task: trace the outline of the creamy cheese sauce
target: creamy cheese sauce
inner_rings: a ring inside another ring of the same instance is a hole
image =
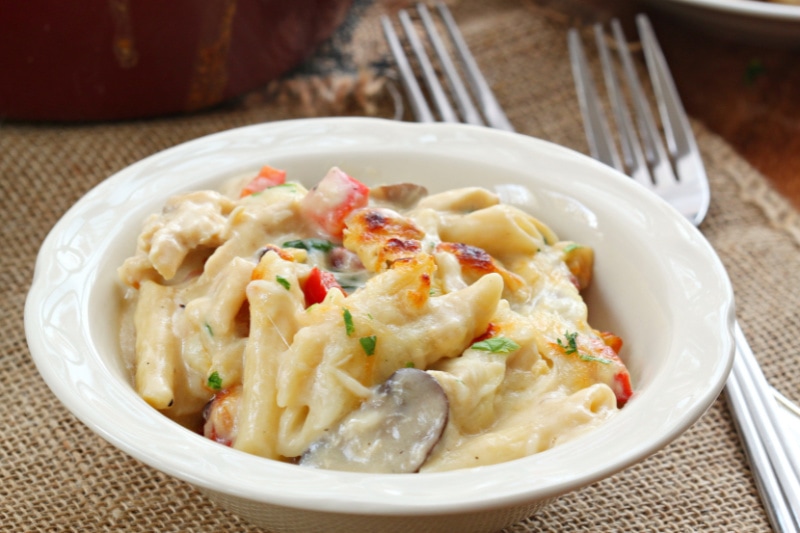
[[[269,168],[267,188],[249,194],[255,186],[239,179],[220,192],[201,191],[170,198],[163,211],[146,220],[135,252],[119,269],[120,280],[129,288],[125,299],[126,317],[119,337],[139,395],[167,416],[222,443],[275,460],[295,461],[309,446],[375,394],[375,389],[400,368],[427,370],[448,396],[447,426],[419,470],[434,471],[497,463],[543,451],[591,430],[615,414],[632,395],[629,374],[617,354],[622,343],[615,335],[594,330],[587,322],[587,308],[579,292],[591,281],[592,249],[559,238],[542,222],[515,207],[502,204],[488,189],[468,188],[428,196],[420,186],[401,184],[369,189],[336,168],[313,189],[283,181],[283,174]]]

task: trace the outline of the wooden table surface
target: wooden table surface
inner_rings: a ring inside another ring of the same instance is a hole
[[[721,36],[714,30],[632,0],[592,0],[600,16],[619,16],[630,35],[635,35],[633,15],[644,10],[649,14],[671,69],[685,107],[690,115],[727,140],[747,161],[764,174],[783,195],[800,209],[800,45],[765,45],[740,38],[735,41]]]

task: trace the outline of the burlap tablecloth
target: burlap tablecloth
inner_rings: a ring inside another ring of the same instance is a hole
[[[0,234],[5,245],[0,272],[0,323],[2,327],[0,378],[0,529],[10,531],[257,531],[253,527],[214,505],[185,483],[170,478],[124,455],[91,432],[62,407],[40,378],[29,355],[23,329],[23,307],[39,245],[58,218],[92,186],[123,167],[167,147],[220,130],[264,121],[314,115],[355,114],[393,116],[392,99],[383,78],[389,63],[377,16],[402,2],[358,0],[342,32],[293,75],[220,108],[195,115],[132,122],[79,125],[1,124],[0,129]],[[630,469],[564,497],[534,517],[512,527],[509,531],[764,531],[770,529],[724,399],[720,397],[698,423],[664,449]],[[800,224],[797,213],[767,185],[766,181],[720,139],[694,123],[710,176],[713,202],[702,229],[721,256],[735,285],[740,321],[769,379],[793,400],[800,401],[800,321],[795,311],[800,305],[800,268]],[[567,27],[593,22],[579,1],[507,0],[492,2],[467,0],[451,2],[454,14],[510,118],[520,132],[587,151],[564,42]]]

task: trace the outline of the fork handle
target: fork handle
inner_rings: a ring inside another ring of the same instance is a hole
[[[782,428],[775,412],[776,403],[769,393],[768,385],[737,321],[734,333],[736,348],[733,367],[726,388],[728,401],[738,427],[740,436],[754,471],[754,477],[766,510],[774,529],[782,533],[800,531],[800,480],[792,457],[787,452],[790,443],[782,433]]]

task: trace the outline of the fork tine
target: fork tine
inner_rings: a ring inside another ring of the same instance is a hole
[[[669,150],[672,155],[677,155],[678,151],[673,123],[680,122],[677,116],[685,115],[672,79],[666,66],[666,62],[656,41],[654,33],[647,18],[640,16],[637,20],[637,24],[648,70],[653,81],[653,88],[655,92]],[[687,139],[684,134],[683,140]]]
[[[508,131],[514,131],[513,127],[500,106],[470,51],[451,13],[445,4],[441,2],[437,2],[436,6],[464,67],[480,106],[486,119],[491,127]]]
[[[587,63],[585,52],[578,31],[574,28],[568,31],[568,42],[570,57],[579,103],[585,126],[587,139],[592,157],[622,172],[625,170],[612,139],[612,135],[604,113],[600,105],[600,99]]]
[[[602,25],[596,25],[594,31],[610,105],[613,110],[625,161],[624,165],[615,158],[616,147],[592,80],[577,29],[570,29],[568,36],[571,62],[587,137],[593,157],[630,175],[665,199],[697,226],[701,223],[708,209],[710,193],[707,176],[689,122],[653,30],[645,15],[639,15],[636,20],[657,107],[661,116],[661,127],[656,121],[634,65],[631,53],[620,22],[614,18],[611,23],[611,31],[622,69],[622,77],[618,78],[610,57]],[[627,103],[629,99],[635,112],[635,124]],[[621,86],[627,86],[627,98],[622,96]],[[664,129],[667,147],[659,127]]]
[[[399,12],[399,18],[408,40],[417,59],[423,75],[423,80],[427,86],[441,117],[444,122],[458,122],[458,118],[454,110],[450,104],[449,100],[428,57],[423,45],[418,36],[410,16],[407,11],[403,10]]]
[[[417,82],[416,78],[398,37],[388,17],[384,15],[381,17],[381,21],[384,34],[399,71],[402,85],[403,84],[417,122],[434,122],[435,120],[432,112],[427,103],[421,88]]]
[[[675,168],[682,187],[691,188],[697,196],[704,200],[698,203],[702,207],[689,215],[697,226],[706,215],[710,194],[707,176],[688,118],[679,96],[664,56],[648,18],[644,15],[638,15],[636,19],[646,61],[653,85],[669,149],[675,160]]]
[[[626,167],[630,169],[630,173],[633,178],[646,186],[653,187],[653,181],[641,145],[632,121],[629,109],[625,102],[606,42],[602,24],[597,24],[594,28],[595,39],[601,61],[603,75],[607,91],[619,134],[620,142]]]
[[[462,81],[440,36],[436,28],[432,18],[426,6],[420,3],[417,8],[430,41],[444,70],[445,78],[448,82],[450,88],[460,112],[465,122],[478,125],[485,125],[473,103],[468,92]]]
[[[454,99],[464,122],[483,126],[487,122],[492,127],[509,131],[514,130],[489,87],[446,5],[437,1],[436,7],[461,64],[461,70],[457,69],[426,5],[419,3],[417,9],[426,33],[428,42],[435,51],[449,89],[449,95],[444,89],[426,51],[426,46],[420,39],[408,11],[402,10],[397,13],[409,45],[413,51],[428,95],[433,99],[441,119],[446,122],[459,122],[459,118],[449,101],[450,95]],[[414,70],[406,56],[404,48],[388,17],[382,16],[382,26],[416,119],[420,122],[428,122],[436,120],[426,100],[426,95],[417,81]],[[458,72],[465,72],[483,113],[483,118],[474,103]]]
[[[613,19],[611,25],[623,70],[632,98],[639,126],[639,133],[643,142],[645,155],[651,166],[654,179],[654,187],[663,195],[668,194],[668,190],[674,187],[676,179],[671,167],[664,144],[661,139],[656,123],[636,72],[626,38],[619,20]]]

